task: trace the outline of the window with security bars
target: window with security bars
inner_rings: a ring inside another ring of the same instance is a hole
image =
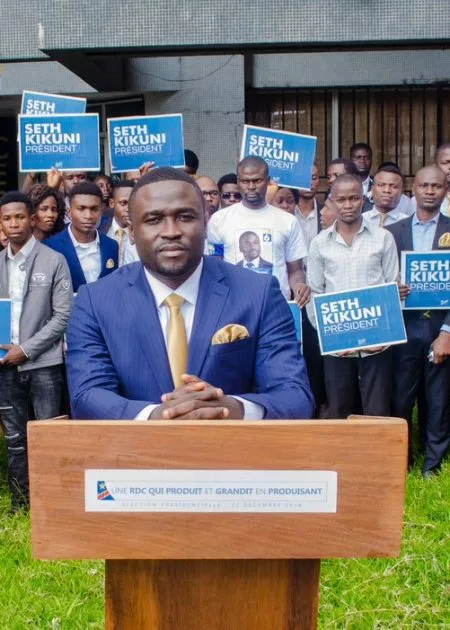
[[[406,189],[410,192],[413,175],[421,167],[432,162],[436,147],[443,142],[450,142],[450,87],[437,85],[428,87],[358,88],[333,90],[329,89],[306,90],[302,89],[264,90],[248,90],[246,97],[246,123],[318,136],[317,160],[319,164],[322,191],[326,189],[326,168],[332,157],[332,134],[339,138],[338,156],[348,157],[350,146],[356,142],[368,142],[373,150],[373,172],[383,161],[392,161],[398,164],[406,178]],[[332,127],[332,110],[333,94],[338,113],[338,134]]]

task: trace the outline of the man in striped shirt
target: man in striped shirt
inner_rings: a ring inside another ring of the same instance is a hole
[[[311,243],[308,261],[308,281],[313,295],[361,288],[369,286],[398,281],[399,271],[395,242],[388,231],[364,221],[361,214],[364,201],[361,179],[353,175],[342,175],[332,184],[331,197],[337,207],[337,220],[332,226],[318,234]],[[330,418],[346,418],[349,414],[362,411],[366,415],[389,415],[390,408],[391,376],[392,365],[390,348],[381,347],[370,350],[324,356],[325,380]],[[314,321],[313,309],[311,304],[307,306],[310,319]]]

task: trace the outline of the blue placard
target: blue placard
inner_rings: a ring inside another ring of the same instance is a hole
[[[100,171],[99,119],[97,114],[61,114],[54,116],[29,116],[19,115],[19,146],[20,168],[21,172],[31,172],[48,171],[54,168],[64,171]]]
[[[85,113],[86,107],[86,98],[73,97],[28,91],[23,91],[21,107],[20,113],[26,115],[44,115]]]
[[[314,307],[321,351],[323,355],[339,352],[359,350],[387,345],[399,344],[407,341],[397,283],[390,283],[365,288],[342,292],[337,292],[314,296]]]
[[[112,173],[131,171],[140,169],[146,162],[155,162],[157,166],[170,166],[181,169],[185,164],[184,156],[183,119],[181,114],[173,114],[171,115],[116,118],[108,119],[108,132],[110,161]]]
[[[311,183],[313,163],[315,158],[317,138],[312,136],[308,136],[284,131],[244,125],[244,129],[241,147],[241,158],[252,156],[264,158],[269,167],[269,175],[278,185],[298,189],[310,189]]]
[[[11,344],[11,300],[7,299],[0,299],[0,344],[3,345]],[[7,354],[7,350],[0,349],[0,358],[3,358]]]
[[[295,301],[288,301],[288,304],[292,313],[294,321],[297,340],[298,340],[300,344],[301,351],[302,353],[302,312],[300,308]]]
[[[450,251],[435,251],[423,252],[403,251],[401,255],[401,267],[402,283],[408,285],[411,290],[402,307],[406,310],[415,310],[450,309]]]

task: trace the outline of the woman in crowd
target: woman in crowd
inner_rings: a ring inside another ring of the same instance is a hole
[[[65,226],[63,217],[65,212],[64,200],[58,191],[43,184],[36,184],[30,190],[28,194],[33,205],[34,227],[34,235],[38,240],[43,241],[53,235],[63,230]]]
[[[299,191],[291,188],[281,187],[276,192],[272,200],[272,205],[294,215],[299,201]]]

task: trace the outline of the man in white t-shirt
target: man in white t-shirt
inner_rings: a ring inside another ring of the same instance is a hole
[[[237,180],[242,197],[242,201],[216,212],[211,218],[208,224],[208,243],[214,248],[223,247],[225,261],[234,264],[238,264],[257,271],[272,274],[279,280],[281,290],[286,299],[290,299],[292,291],[297,302],[302,307],[309,299],[310,291],[305,282],[303,260],[307,255],[307,248],[303,234],[295,216],[266,203],[266,193],[269,182],[268,166],[263,159],[256,157],[247,157],[240,162],[237,169]],[[248,255],[244,256],[244,251],[253,249],[259,266],[249,267]],[[259,268],[260,260],[264,261],[264,269]]]

